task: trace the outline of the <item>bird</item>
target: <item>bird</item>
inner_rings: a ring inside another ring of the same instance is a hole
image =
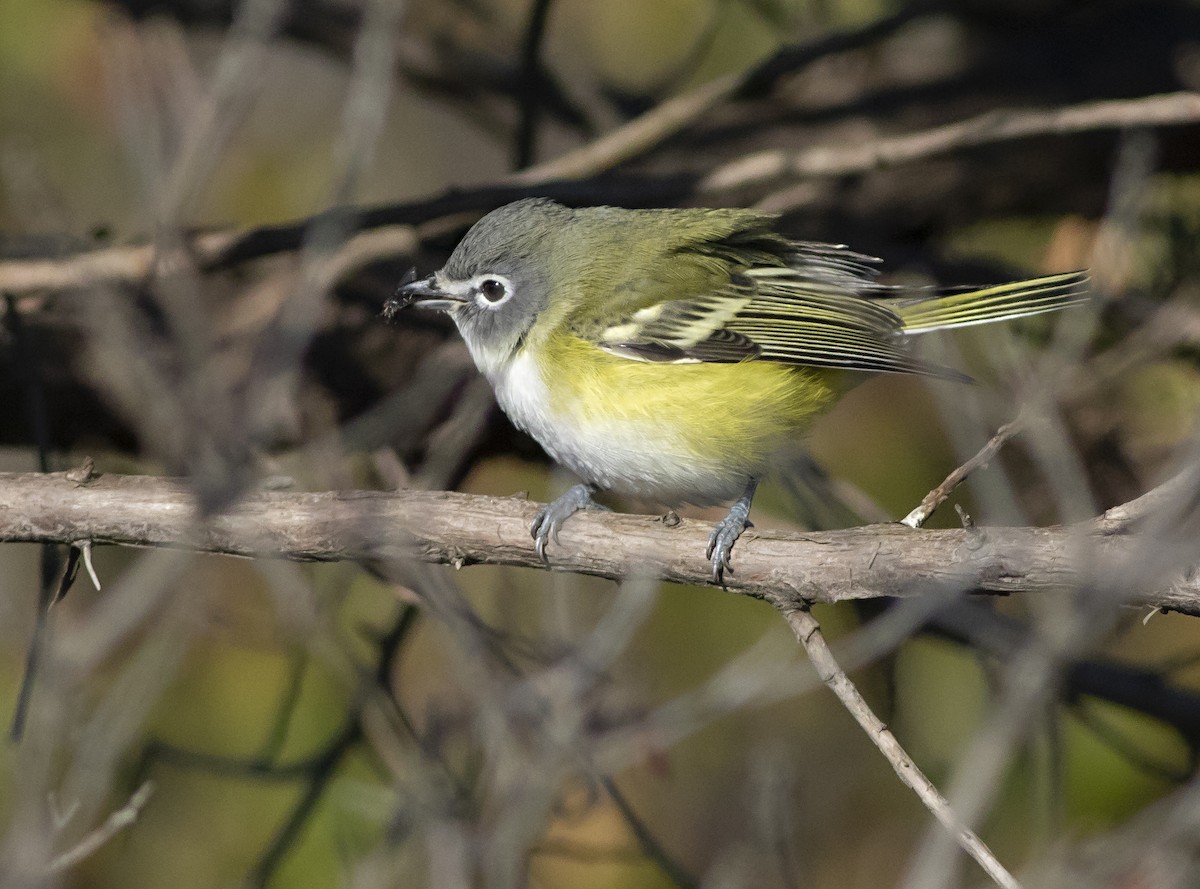
[[[548,562],[547,548],[575,511],[602,507],[592,498],[599,490],[634,495],[666,506],[733,504],[710,534],[706,555],[714,584],[724,584],[735,542],[747,527],[755,489],[781,453],[858,381],[876,373],[898,373],[967,381],[963,373],[923,361],[909,350],[908,338],[931,331],[994,322],[1063,309],[1087,301],[1087,271],[1074,271],[962,291],[907,292],[877,281],[879,260],[840,245],[790,239],[779,232],[776,216],[740,208],[629,209],[605,206],[571,208],[545,198],[527,198],[496,208],[471,226],[441,269],[421,279],[411,269],[383,308],[387,319],[409,306],[447,312],[507,416],[581,481],[537,512],[530,528],[539,558]]]

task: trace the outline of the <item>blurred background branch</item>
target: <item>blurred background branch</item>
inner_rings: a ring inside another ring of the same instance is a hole
[[[515,186],[495,185],[460,190],[414,203],[355,212],[349,224],[361,232],[381,229],[373,239],[359,234],[343,243],[340,253],[354,259],[337,263],[339,274],[328,275],[328,286],[339,285],[365,265],[394,257],[398,251],[420,249],[419,229],[426,226],[443,235],[447,221],[464,212],[479,212],[514,199],[537,194],[579,206],[606,202],[633,205],[653,205],[658,201],[700,196],[719,204],[723,195],[758,184],[862,174],[987,145],[1040,136],[1143,127],[1163,127],[1200,124],[1200,93],[1180,93],[1130,100],[1093,103],[1041,112],[998,111],[924,132],[851,144],[818,146],[796,153],[775,151],[753,154],[712,170],[689,187],[655,177],[627,182],[573,183],[544,178],[544,174],[588,176],[606,172],[612,161],[593,143],[579,160],[590,167],[582,171],[560,161],[523,173]],[[151,275],[154,250],[148,246],[91,250],[69,258],[0,260],[0,285],[8,294],[29,296],[104,284],[137,285]],[[200,269],[216,271],[300,247],[304,236],[319,219],[311,218],[267,229],[198,233],[188,246]],[[644,140],[643,130],[671,106],[660,106],[613,134],[613,153],[621,154],[626,143]],[[690,96],[687,112],[698,116],[709,109],[711,87],[704,87],[702,101]],[[640,201],[631,199],[636,191],[643,191]],[[731,83],[720,91],[733,92]]]

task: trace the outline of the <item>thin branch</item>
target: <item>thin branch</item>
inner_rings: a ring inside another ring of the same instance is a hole
[[[1195,761],[1190,755],[1186,763],[1176,764],[1167,761],[1167,757],[1155,756],[1144,739],[1120,728],[1115,721],[1107,719],[1101,711],[1087,706],[1086,702],[1074,701],[1071,707],[1071,713],[1088,732],[1125,762],[1154,779],[1177,785],[1183,785],[1194,773]]]
[[[328,262],[342,274],[369,262],[409,254],[419,245],[412,227],[464,213],[481,213],[505,203],[535,194],[575,204],[611,203],[648,206],[682,200],[691,192],[692,177],[632,175],[602,180],[572,181],[505,182],[468,189],[455,188],[440,194],[410,202],[369,208],[334,208],[295,221],[246,229],[225,229],[182,236],[188,255],[198,270],[209,272],[235,267],[249,261],[299,250],[311,228],[334,216],[355,232]],[[0,291],[19,297],[57,291],[82,289],[100,284],[139,285],[155,273],[172,273],[172,267],[162,268],[159,256],[150,244],[101,248],[48,258],[0,259]],[[388,230],[384,238],[367,237],[375,230]],[[444,237],[444,226],[436,232]]]
[[[285,721],[291,709],[287,702],[281,709],[273,734],[262,754],[244,759],[184,749],[162,742],[152,742],[145,750],[137,770],[142,775],[155,763],[162,762],[222,775],[274,781],[304,780],[304,789],[246,879],[246,886],[265,887],[295,843],[340,766],[364,737],[363,717],[371,692],[385,688],[391,695],[392,669],[418,614],[415,608],[405,607],[379,644],[379,661],[370,675],[365,677],[342,728],[317,752],[298,761],[283,764],[276,761]],[[293,699],[298,687],[298,672],[294,671],[288,698]]]
[[[520,73],[508,58],[494,56],[469,43],[447,40],[406,29],[398,35],[395,73],[423,91],[480,107],[493,97],[508,99],[523,98]],[[365,15],[361,4],[318,2],[290,2],[284,11],[279,24],[279,35],[316,48],[346,63],[352,59],[355,37],[363,31]],[[164,0],[150,4],[140,0],[107,0],[113,5],[124,8],[136,21],[148,15],[175,17],[184,27],[229,28],[238,4],[232,0]],[[586,133],[591,127],[583,110],[577,107],[556,82],[543,74],[534,97],[543,111],[562,123]]]
[[[110,814],[102,825],[89,833],[73,847],[52,860],[47,867],[47,874],[62,874],[74,867],[97,851],[122,830],[133,825],[154,791],[154,784],[147,780],[137,788],[125,805]]]
[[[677,862],[669,855],[621,791],[612,777],[604,775],[600,782],[634,835],[643,853],[655,863],[677,889],[693,889],[700,884]]]
[[[357,222],[362,229],[412,225],[464,211],[483,211],[537,191],[541,195],[585,203],[607,202],[636,201],[638,195],[651,202],[668,203],[690,194],[691,184],[652,176],[658,187],[639,177],[625,188],[613,181],[580,186],[566,181],[602,174],[649,151],[735,96],[760,93],[778,78],[828,54],[849,49],[889,33],[911,16],[901,15],[859,31],[833,35],[811,44],[786,48],[751,71],[719,78],[665,101],[600,138],[552,160],[527,169],[499,183],[471,189],[457,189],[427,199],[363,211]],[[0,291],[16,295],[77,288],[103,282],[137,284],[152,272],[155,254],[151,245],[105,247],[59,258],[0,261]],[[281,225],[245,230],[231,229],[193,234],[187,247],[198,268],[222,267],[301,247],[304,232],[323,214]],[[392,244],[392,256],[401,248]]]
[[[1109,659],[1099,655],[1090,656],[1065,662],[1062,671],[1062,698],[1075,704],[1090,698],[1142,713],[1172,730],[1186,747],[1192,760],[1200,757],[1200,694],[1182,685],[1168,683],[1169,667],[1148,668]],[[985,602],[959,601],[938,610],[928,626],[936,636],[963,645],[994,663],[1007,665],[1027,650],[1034,632],[1023,620],[999,613]]]
[[[533,185],[559,179],[576,179],[600,174],[649,151],[705,115],[737,93],[745,83],[745,75],[731,74],[710,81],[695,89],[664,101],[639,117],[584,146],[510,177],[509,182],[527,185]]]
[[[822,680],[835,694],[892,766],[900,780],[915,792],[925,806],[996,884],[1004,889],[1020,889],[1020,885],[976,834],[957,817],[947,800],[917,766],[885,724],[878,719],[850,679],[838,664],[824,638],[819,624],[806,606],[785,610],[784,614],[797,639],[801,643]]]
[[[714,109],[730,100],[761,95],[781,78],[827,56],[861,47],[891,34],[914,16],[916,11],[906,11],[858,29],[833,33],[808,43],[785,47],[768,59],[748,71],[730,74],[713,80],[663,102],[600,138],[586,145],[511,177],[510,181],[530,184],[558,179],[571,179],[598,175],[645,154],[706,116]]]
[[[922,527],[933,513],[967,477],[972,472],[987,465],[998,453],[1005,443],[1021,431],[1024,425],[1019,418],[1002,426],[977,453],[950,473],[945,480],[927,494],[917,506],[900,523],[915,529]]]
[[[47,291],[79,289],[109,283],[137,284],[147,279],[154,269],[156,254],[154,245],[106,247],[57,258],[7,260],[0,262],[0,289],[12,295],[21,295]],[[200,267],[206,267],[235,243],[243,233],[236,229],[192,235],[188,240],[188,251]]]
[[[254,887],[266,887],[282,862],[294,847],[303,829],[343,762],[365,736],[363,720],[366,706],[373,692],[380,689],[391,690],[392,669],[417,619],[417,609],[404,606],[389,631],[379,640],[378,660],[372,675],[366,677],[344,727],[319,754],[306,778],[305,787],[285,821],[248,875],[246,885]]]
[[[50,609],[65,596],[77,577],[81,550],[73,546],[68,550],[68,555],[57,583],[44,583],[40,590],[33,630],[26,653],[26,660],[9,730],[10,740],[16,742],[22,740],[35,686],[46,647]]]
[[[955,150],[1019,138],[1122,128],[1200,123],[1200,94],[1178,93],[1127,100],[1089,103],[1046,111],[999,111],[929,130],[862,143],[819,146],[795,153],[772,151],[745,157],[714,170],[698,183],[692,176],[628,175],[589,179],[645,152],[736,93],[744,84],[741,76],[727,76],[665,102],[643,116],[580,149],[496,183],[469,189],[455,189],[416,201],[353,211],[347,225],[360,232],[390,225],[412,237],[409,227],[467,212],[482,212],[513,200],[536,194],[575,204],[614,203],[636,206],[664,205],[699,196],[718,203],[725,191],[783,177],[818,178],[847,176],[935,157]],[[18,296],[85,287],[99,282],[137,284],[154,271],[155,252],[144,246],[103,248],[54,259],[0,260],[0,290]],[[310,226],[326,213],[309,218],[246,230],[225,230],[192,235],[186,242],[190,254],[202,270],[226,268],[254,259],[299,249]],[[355,254],[360,262],[397,255],[411,249],[403,240],[359,244]]]
[[[362,738],[361,724],[356,717],[326,747],[306,778],[305,786],[282,825],[247,876],[246,885],[250,887],[265,887],[284,859],[294,846],[300,834],[345,758]]]
[[[95,590],[100,593],[102,587],[98,575],[92,561],[92,546],[91,541],[85,541],[78,543],[77,548],[81,556],[82,562]]]
[[[1200,465],[1190,465],[1183,468],[1167,482],[1161,484],[1132,500],[1107,510],[1095,520],[1096,529],[1106,533],[1123,533],[1137,526],[1153,515],[1194,508],[1195,503],[1185,500],[1184,504],[1179,504],[1180,492],[1200,492]]]
[[[535,156],[536,138],[541,109],[538,93],[538,84],[544,77],[541,59],[541,49],[553,0],[532,0],[531,10],[522,45],[520,74],[519,117],[515,139],[513,167],[518,170],[528,167]]]
[[[714,170],[699,183],[698,191],[705,195],[785,179],[839,177],[864,173],[933,158],[965,149],[1040,136],[1057,136],[1101,130],[1180,125],[1200,122],[1200,93],[1181,92],[1133,99],[1100,101],[1042,111],[1026,110],[997,110],[932,129],[850,145],[817,146],[797,151],[769,150],[743,157]]]
[[[406,558],[461,566],[480,563],[543,567],[527,530],[537,505],[520,499],[484,497],[447,492],[255,492],[230,511],[198,525],[191,492],[178,481],[149,477],[104,475],[82,488],[60,474],[0,473],[0,541],[65,542],[80,540],[133,546],[172,547],[236,555],[325,561]],[[933,589],[1003,594],[1060,592],[1064,587],[1087,588],[1119,567],[1130,580],[1123,592],[1125,602],[1200,614],[1200,577],[1187,572],[1196,559],[1185,516],[1179,517],[1178,535],[1141,533],[1140,527],[1114,533],[1107,524],[1095,520],[1072,526],[913,530],[898,524],[802,534],[750,530],[738,541],[727,590],[764,599],[776,605],[918,595]],[[587,511],[572,518],[549,553],[551,568],[615,579],[649,573],[669,581],[708,586],[711,567],[703,557],[709,524],[686,520],[670,527],[658,517]],[[1164,486],[1181,487],[1182,473]]]
[[[5,294],[3,324],[11,338],[11,347],[13,354],[12,366],[24,391],[27,420],[31,437],[36,446],[39,470],[47,473],[50,468],[50,453],[52,440],[43,367],[44,359],[38,359],[42,352],[34,331],[26,326],[12,294]],[[48,584],[57,565],[57,558],[43,558],[43,585]]]

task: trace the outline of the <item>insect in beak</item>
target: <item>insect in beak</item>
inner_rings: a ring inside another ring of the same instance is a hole
[[[449,310],[462,302],[461,298],[445,290],[438,284],[434,275],[418,280],[415,268],[411,268],[403,276],[394,294],[383,305],[383,315],[390,319],[400,310],[414,306],[434,310]]]

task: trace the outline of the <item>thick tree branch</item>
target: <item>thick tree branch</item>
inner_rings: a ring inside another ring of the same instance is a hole
[[[537,505],[521,499],[484,497],[446,492],[259,492],[245,498],[233,512],[199,521],[189,489],[176,481],[151,477],[103,476],[82,485],[63,474],[0,473],[0,541],[95,543],[188,548],[226,554],[324,561],[407,557],[459,566],[480,563],[540,567],[528,527]],[[1123,595],[1126,602],[1200,614],[1200,578],[1187,572],[1196,553],[1184,543],[1147,539],[1132,526],[1095,521],[1075,526],[913,530],[897,524],[815,533],[747,532],[738,542],[727,590],[768,600],[777,606],[958,590],[996,594],[1041,593],[1075,587],[1086,590],[1114,576],[1130,579]],[[703,556],[710,526],[698,520],[669,524],[657,517],[585,512],[573,517],[548,553],[552,569],[616,578],[649,574],[675,582],[709,586],[710,567]]]

